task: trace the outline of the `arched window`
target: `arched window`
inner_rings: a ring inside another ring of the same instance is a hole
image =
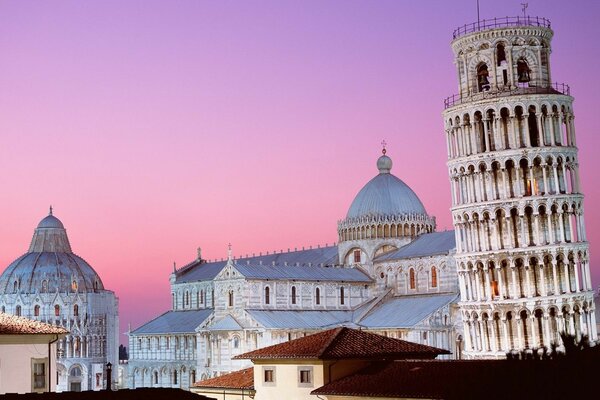
[[[315,290],[315,301],[316,305],[320,305],[320,300],[321,295],[320,292],[320,288],[317,287]]]
[[[437,279],[437,270],[435,266],[434,265],[431,269],[431,286],[432,288],[436,288],[438,284]]]
[[[204,292],[202,289],[200,292],[200,304],[204,304]]]
[[[172,299],[173,309],[176,309],[176,294],[174,293],[172,293]]]
[[[72,282],[72,291],[77,291],[78,287],[78,285],[76,281],[74,279]]]
[[[481,92],[485,91],[489,91],[491,87],[488,78],[489,74],[487,64],[483,63],[477,67],[477,75],[478,91]]]
[[[185,305],[188,306],[189,306],[189,293],[187,290],[185,293]]]
[[[238,336],[234,336],[233,341],[233,348],[237,349],[238,347],[239,349],[239,338]]]
[[[294,286],[292,286],[291,291],[291,302],[292,304],[296,304],[296,287]]]
[[[40,314],[40,307],[39,305],[35,305],[34,308],[34,316],[39,316]]]
[[[415,289],[416,287],[415,271],[412,267],[409,272],[409,277],[410,289]]]
[[[228,303],[229,307],[233,307],[234,303],[234,295],[233,290],[229,290],[228,295]]]
[[[48,284],[47,280],[43,280],[42,283],[42,289],[41,289],[43,293],[47,292],[48,288]]]
[[[55,316],[60,316],[60,307],[59,305],[55,305],[54,309],[55,313]]]
[[[270,304],[270,287],[266,286],[264,290],[264,301],[266,305]]]
[[[79,309],[77,304],[76,303],[73,307],[73,314],[74,316],[78,316],[79,314]]]
[[[13,292],[16,293],[18,289],[18,283],[16,280],[13,285]]]
[[[530,80],[530,73],[531,71],[525,59],[523,58],[522,58],[517,61],[517,64],[518,82],[522,83],[529,82]]]
[[[153,376],[154,374],[154,384],[157,385],[158,383],[158,371],[154,371]]]
[[[174,369],[173,376],[173,384],[178,384],[178,372],[175,370]]]
[[[496,52],[497,66],[501,66],[502,62],[505,61],[506,61],[506,54],[504,45],[501,43],[499,43],[496,48],[497,51]]]
[[[360,263],[361,261],[361,251],[357,249],[358,250],[354,250],[353,253],[354,263]]]
[[[21,306],[19,305],[17,305],[15,311],[15,315],[17,316],[21,316]]]
[[[343,305],[345,304],[345,292],[344,287],[340,287],[340,304]]]
[[[196,372],[195,370],[191,370],[191,382],[194,383],[196,382]]]

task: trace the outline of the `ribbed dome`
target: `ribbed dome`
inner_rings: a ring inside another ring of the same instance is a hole
[[[10,264],[0,276],[0,294],[14,293],[18,291],[22,293],[35,293],[36,291],[61,292],[77,291],[82,292],[90,292],[104,289],[101,279],[91,266],[84,260],[72,252],[64,226],[59,219],[50,214],[39,223],[34,233],[29,251]]]
[[[64,227],[61,221],[57,218],[51,214],[41,220],[37,227],[38,228],[55,228],[64,229]]]
[[[358,218],[366,216],[394,216],[408,214],[416,214],[427,215],[426,211],[421,201],[412,189],[401,180],[390,173],[392,165],[392,161],[388,156],[384,155],[378,159],[377,164],[380,173],[368,182],[359,192],[353,201],[349,209],[346,217],[347,219]]]

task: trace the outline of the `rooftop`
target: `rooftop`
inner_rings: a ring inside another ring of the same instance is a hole
[[[424,360],[377,362],[355,373],[329,383],[312,391],[312,395],[396,398],[459,399],[543,399],[583,398],[590,396],[589,380],[598,370],[592,366],[599,360],[595,359],[580,366],[575,366],[583,361],[568,362],[524,360],[520,361],[498,360]],[[513,390],[503,384],[509,382],[514,383]],[[534,382],[547,382],[544,384],[531,384]],[[563,385],[559,382],[571,382],[567,385]]]
[[[247,389],[251,390],[254,389],[254,384],[253,367],[252,367],[226,374],[194,383],[192,387],[217,388],[242,389]]]
[[[211,309],[199,309],[201,310],[168,311],[134,330],[130,333],[137,334],[161,334],[184,333],[194,333],[196,328],[210,316],[213,310]]]
[[[348,359],[432,359],[441,354],[451,354],[446,350],[418,344],[345,327],[341,327],[321,332],[286,342],[245,353],[235,357],[235,359],[320,359],[325,360]]]
[[[378,261],[395,260],[420,257],[447,254],[456,247],[455,236],[454,230],[450,231],[438,232],[423,234],[408,244],[394,251],[388,252],[376,257],[374,261]]]
[[[475,32],[498,28],[526,26],[535,26],[547,28],[551,28],[551,23],[548,19],[541,17],[525,16],[507,17],[503,17],[490,19],[485,19],[458,27],[453,32],[453,39],[456,39],[462,36]]]
[[[6,335],[53,334],[66,334],[69,332],[64,328],[18,316],[8,314],[4,313],[0,313],[0,334]]]

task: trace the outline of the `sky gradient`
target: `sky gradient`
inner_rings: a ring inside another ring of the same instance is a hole
[[[169,309],[169,276],[175,261],[179,267],[195,259],[197,246],[208,259],[225,257],[230,242],[235,256],[333,242],[337,239],[336,228],[359,189],[377,173],[375,162],[380,153],[380,142],[385,139],[394,164],[392,172],[411,186],[438,223],[438,230],[451,229],[450,194],[442,116],[444,98],[458,91],[450,44],[454,27],[477,20],[475,0],[375,1],[0,1],[0,179],[3,222],[0,226],[0,269],[26,251],[35,227],[51,205],[67,229],[74,251],[88,261],[119,298],[122,333]],[[570,84],[574,102],[575,121],[594,286],[600,285],[600,194],[599,119],[595,119],[600,82],[594,74],[599,70],[600,4],[594,1],[529,0],[528,15],[548,17],[555,32],[551,62],[553,80]],[[502,1],[480,0],[482,18],[520,15],[520,0]]]

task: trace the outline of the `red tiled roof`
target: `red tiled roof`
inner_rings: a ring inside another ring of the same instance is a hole
[[[295,358],[326,359],[431,359],[442,354],[450,354],[447,350],[426,346],[398,339],[390,338],[376,334],[344,327],[340,327],[253,351],[236,356],[235,359],[291,359]]]
[[[527,361],[487,360],[424,360],[375,362],[366,368],[355,373],[329,383],[312,391],[312,395],[360,397],[450,399],[547,399],[584,398],[589,396],[590,383],[597,372],[598,358],[580,366],[585,369],[580,371],[578,363],[531,360]],[[588,396],[582,395],[588,389]]]
[[[8,335],[13,334],[66,334],[69,332],[64,328],[18,316],[8,314],[4,313],[0,313],[0,334],[4,334]]]
[[[248,368],[205,380],[194,383],[192,387],[220,388],[241,389],[254,389],[254,382],[253,367]]]

